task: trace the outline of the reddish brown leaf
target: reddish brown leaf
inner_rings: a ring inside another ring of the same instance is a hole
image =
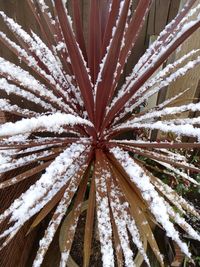
[[[83,249],[84,255],[84,261],[83,265],[84,267],[88,267],[89,265],[91,252],[92,244],[92,239],[94,222],[95,200],[95,189],[94,176],[93,176],[91,181],[89,198],[88,200],[88,204],[86,220],[85,224],[84,243],[84,251]]]

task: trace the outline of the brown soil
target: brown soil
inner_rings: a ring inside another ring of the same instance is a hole
[[[80,216],[76,231],[74,240],[72,246],[71,252],[70,254],[74,260],[79,266],[83,266],[83,253],[84,235],[85,223],[86,215],[86,211],[84,211]],[[97,236],[95,236],[93,231],[92,250],[92,254],[90,260],[90,267],[102,267],[101,254],[100,247],[100,243],[97,239]]]
[[[86,211],[84,211],[80,216],[77,228],[70,255],[71,255],[73,259],[80,267],[83,266],[83,252],[84,236],[84,232],[86,215]],[[92,248],[92,254],[90,260],[90,267],[102,267],[101,253],[100,246],[100,241],[99,243],[97,232],[96,234],[94,229],[93,233]],[[137,253],[137,249],[132,240],[130,233],[129,232],[129,236],[130,246],[132,250],[134,255],[138,254]],[[93,228],[97,229],[97,225]],[[116,257],[115,259],[115,264],[116,262]]]

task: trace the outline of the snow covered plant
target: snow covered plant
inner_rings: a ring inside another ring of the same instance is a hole
[[[84,36],[79,1],[72,1],[72,20],[62,0],[48,1],[49,5],[43,0],[27,0],[40,29],[40,37],[32,31],[26,32],[13,19],[8,17],[4,12],[0,12],[1,17],[15,37],[15,42],[4,33],[0,32],[0,40],[19,58],[26,70],[0,57],[0,89],[6,97],[0,100],[0,110],[12,115],[12,122],[7,122],[0,126],[1,172],[1,189],[20,183],[37,174],[38,179],[0,215],[0,223],[7,223],[7,227],[1,234],[1,248],[5,247],[28,220],[35,215],[31,229],[37,225],[50,213],[52,216],[41,240],[33,266],[40,266],[59,226],[60,226],[70,207],[72,215],[67,225],[66,235],[61,248],[60,266],[66,266],[81,211],[81,205],[88,195],[88,205],[84,238],[84,267],[89,266],[95,217],[97,221],[103,266],[135,266],[131,242],[133,242],[148,265],[151,266],[143,244],[142,237],[146,236],[149,246],[154,253],[161,266],[165,264],[153,233],[155,223],[164,229],[166,233],[181,249],[187,256],[191,257],[188,247],[180,235],[181,228],[191,237],[200,241],[200,235],[186,220],[187,216],[200,217],[194,207],[180,196],[168,185],[155,175],[147,165],[148,158],[167,174],[188,181],[199,186],[189,171],[200,172],[198,168],[188,162],[181,151],[200,147],[200,128],[198,128],[200,117],[184,118],[183,113],[200,111],[200,103],[193,103],[176,107],[172,104],[185,92],[165,101],[154,108],[141,111],[140,107],[150,96],[167,88],[173,81],[182,76],[200,63],[200,50],[194,50],[164,68],[152,77],[153,74],[176,48],[200,26],[200,4],[194,6],[196,0],[188,0],[184,7],[159,35],[157,39],[147,50],[134,67],[122,86],[118,85],[128,58],[135,45],[151,5],[152,0],[140,0],[135,11],[131,13],[132,1],[126,0],[90,1],[90,10],[88,36]],[[140,134],[152,130],[157,130],[177,136],[194,137],[195,143],[173,142],[152,142],[148,134]],[[177,120],[171,115],[181,115]]]

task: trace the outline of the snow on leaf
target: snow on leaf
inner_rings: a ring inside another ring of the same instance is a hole
[[[163,227],[167,235],[175,241],[186,255],[191,256],[187,246],[181,239],[175,225],[179,225],[190,237],[199,240],[199,235],[185,219],[189,214],[199,219],[200,215],[195,208],[154,173],[162,173],[170,178],[182,179],[194,184],[194,188],[199,185],[191,172],[198,173],[200,168],[196,162],[191,162],[190,157],[200,146],[200,118],[198,114],[200,107],[199,101],[193,103],[176,106],[189,88],[149,109],[142,110],[141,106],[154,94],[166,89],[173,82],[182,77],[200,63],[199,49],[193,50],[166,66],[161,71],[157,71],[178,46],[200,27],[200,3],[193,7],[195,0],[188,0],[178,14],[163,30],[155,41],[133,67],[123,83],[122,74],[126,76],[126,63],[130,55],[135,55],[134,47],[153,0],[140,0],[134,13],[135,4],[131,1],[91,1],[89,25],[89,35],[85,34],[85,27],[80,26],[82,17],[80,1],[49,0],[31,0],[27,2],[39,30],[37,34],[31,27],[27,32],[14,20],[1,11],[0,16],[14,37],[0,31],[0,40],[16,57],[15,65],[0,56],[0,90],[2,94],[0,101],[0,109],[4,121],[0,126],[0,157],[1,191],[10,186],[26,182],[29,187],[7,207],[0,217],[0,226],[9,223],[0,234],[2,241],[1,249],[7,245],[19,231],[23,236],[22,226],[37,213],[39,213],[30,228],[29,232],[49,215],[50,220],[39,246],[33,267],[41,266],[51,242],[57,242],[54,238],[56,231],[70,208],[73,212],[73,219],[65,226],[66,232],[61,246],[61,267],[66,266],[81,213],[82,203],[89,195],[84,242],[83,263],[84,267],[89,267],[92,241],[96,229],[94,221],[96,217],[103,267],[114,267],[116,258],[118,266],[135,266],[132,244],[134,243],[148,266],[152,265],[146,251],[146,241],[162,267],[165,265],[153,232],[152,222]],[[152,140],[151,130],[159,130],[166,134],[166,140]],[[181,142],[180,136],[195,137],[195,142]],[[95,31],[93,12],[98,15],[98,31]],[[72,8],[77,8],[72,17],[69,15]],[[188,112],[193,113],[193,117],[185,117]],[[147,240],[142,242],[144,234]],[[8,193],[7,198],[12,198]]]
[[[5,78],[1,78],[0,81],[0,89],[6,92],[7,95],[13,94],[21,97],[31,102],[39,105],[46,110],[51,111],[56,111],[56,110],[52,105],[47,103],[38,97],[33,94],[33,93],[26,91],[19,87],[14,84],[8,83],[8,82]]]
[[[28,116],[26,117],[32,117],[37,115],[37,113],[29,110],[27,109],[23,109],[19,107],[16,105],[14,105],[10,104],[10,101],[6,99],[0,99],[0,110],[6,112],[13,113],[20,116],[24,117]]]
[[[28,91],[37,95],[48,102],[56,104],[59,108],[63,109],[67,112],[69,111],[68,110],[62,101],[58,98],[43,85],[30,74],[29,73],[18,66],[14,65],[14,64],[7,61],[2,58],[0,58],[0,72],[2,76],[8,77],[8,80],[16,81],[18,84],[23,86],[28,89]],[[72,114],[74,112],[70,110]]]
[[[46,170],[46,171],[37,182],[33,185],[24,193],[20,197],[14,201],[8,209],[0,216],[0,221],[4,220],[11,214],[10,222],[14,222],[14,225],[7,229],[1,236],[2,237],[6,236],[12,232],[13,230],[18,229],[30,218],[40,210],[66,183],[70,178],[78,172],[80,166],[84,161],[86,157],[81,154],[86,150],[87,152],[88,148],[83,145],[77,144],[73,144],[68,148],[55,159]],[[79,159],[77,163],[76,162],[77,159]]]
[[[118,127],[117,126],[117,130],[121,129],[132,129],[136,128],[141,129],[139,128],[152,129],[156,129],[165,132],[171,132],[178,135],[189,136],[197,138],[199,141],[200,139],[200,130],[198,127],[194,127],[192,124],[186,123],[184,126],[184,127],[181,125],[177,125],[170,122],[170,121],[166,123],[163,121],[156,121],[158,122],[148,123],[126,123]]]
[[[111,188],[110,199],[111,207],[113,211],[113,215],[118,229],[119,236],[124,254],[126,267],[127,266],[134,266],[133,258],[133,254],[131,250],[130,250],[128,233],[127,232],[126,228],[127,226],[132,236],[134,244],[136,245],[140,252],[143,256],[148,266],[150,266],[149,260],[143,248],[142,242],[140,239],[140,235],[138,231],[137,227],[133,218],[130,217],[130,214],[128,214],[127,210],[129,206],[128,202],[123,201],[123,203],[121,203],[120,199],[123,199],[122,193],[120,191],[119,187],[111,183]]]
[[[20,120],[22,121],[18,121],[15,123],[10,123],[10,122],[3,124],[5,125],[0,126],[0,136],[9,136],[21,134],[34,132],[38,130],[44,129],[48,131],[59,132],[60,132],[64,131],[61,126],[69,125],[73,126],[74,125],[80,124],[92,127],[92,123],[86,120],[76,116],[69,114],[57,113],[55,113],[51,115],[43,115],[35,118],[25,119]]]
[[[98,151],[96,153],[97,161],[95,167],[95,176],[96,194],[97,212],[98,224],[99,234],[101,246],[102,259],[104,267],[109,267],[114,266],[114,255],[112,243],[112,228],[110,218],[109,203],[107,195],[107,187],[106,183],[110,176],[110,174],[105,165],[106,163],[102,158],[102,153]]]
[[[145,173],[142,168],[131,159],[128,153],[116,147],[111,149],[111,151],[123,167],[129,176],[131,180],[141,191],[143,198],[149,203],[149,207],[156,219],[164,228],[168,236],[172,238],[180,247],[185,254],[190,257],[191,255],[186,244],[181,240],[177,231],[173,225],[170,221],[166,206],[161,196],[159,196],[153,185],[150,183],[150,179]]]
[[[80,183],[83,174],[87,167],[87,162],[85,157],[79,159],[78,163],[79,167],[83,163],[82,167],[81,172],[78,172],[78,168],[75,174],[71,179],[69,184],[63,195],[63,196],[58,205],[55,211],[46,231],[45,232],[44,236],[41,240],[40,242],[40,246],[33,264],[34,267],[38,267],[42,264],[44,257],[45,253],[46,253],[49,246],[53,239],[55,233],[59,226],[62,219],[66,213],[66,212],[71,201],[73,196],[75,193]],[[62,260],[65,264],[69,255],[69,251],[65,251],[67,252],[62,252],[61,256]],[[64,266],[66,265],[62,265],[60,266]]]

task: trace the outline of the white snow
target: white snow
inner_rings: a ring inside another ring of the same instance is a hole
[[[0,89],[6,92],[8,95],[13,94],[21,97],[24,98],[33,103],[38,104],[46,110],[55,111],[57,110],[50,104],[49,104],[33,94],[33,93],[27,91],[13,84],[9,83],[8,82],[5,78],[0,78]]]
[[[64,217],[66,213],[72,198],[76,191],[80,182],[82,175],[79,174],[78,175],[78,170],[81,164],[81,166],[82,174],[83,174],[87,167],[87,164],[85,160],[85,157],[80,157],[77,166],[75,166],[74,174],[71,179],[69,185],[65,191],[63,196],[58,205],[55,212],[54,213],[52,218],[50,221],[45,233],[44,237],[40,240],[39,249],[37,252],[37,254],[33,264],[33,267],[40,267],[44,259],[44,255],[45,255],[48,249],[49,245],[50,245],[63,217]],[[61,253],[61,266],[66,266],[66,262],[69,255],[69,251],[66,251]]]
[[[105,267],[114,267],[114,254],[112,240],[112,227],[110,218],[109,203],[107,195],[107,188],[106,181],[111,178],[110,177],[110,173],[107,171],[107,167],[102,169],[102,167],[97,160],[95,167],[95,174],[96,194],[97,216],[99,235],[101,245],[101,249],[103,265]]]
[[[39,130],[44,129],[48,131],[58,132],[62,132],[63,130],[61,126],[68,125],[72,126],[77,124],[84,125],[92,127],[92,123],[87,120],[80,118],[80,117],[69,114],[57,113],[55,113],[51,115],[43,115],[36,117],[38,118],[23,119],[14,123],[9,122],[4,124],[0,126],[0,136],[10,136],[25,133],[30,133]]]
[[[110,203],[117,228],[122,248],[124,254],[125,262],[125,263],[127,267],[131,266],[135,266],[133,259],[133,253],[131,249],[130,248],[129,239],[127,231],[127,226],[132,236],[133,241],[144,258],[148,266],[150,266],[149,260],[144,250],[139,231],[138,230],[135,222],[133,218],[129,215],[127,210],[129,206],[128,202],[124,201],[123,204],[119,199],[123,200],[123,196],[118,186],[112,182],[111,185],[110,199]]]
[[[19,115],[23,117],[32,117],[37,115],[37,113],[33,111],[31,111],[28,109],[23,109],[16,105],[12,105],[9,100],[5,99],[0,99],[0,110],[6,112],[13,113]]]
[[[75,143],[70,146],[53,161],[46,170],[46,171],[40,178],[36,183],[29,187],[29,189],[13,202],[8,209],[4,211],[4,213],[0,215],[0,221],[5,220],[11,214],[10,221],[15,223],[0,235],[0,239],[1,238],[10,234],[13,230],[18,229],[30,218],[44,207],[52,198],[72,177],[76,178],[81,165],[85,164],[88,157],[89,147],[76,143]],[[72,190],[76,191],[76,187],[72,187],[71,191]],[[86,154],[82,154],[85,150]]]
[[[150,180],[143,169],[130,157],[128,153],[117,147],[111,149],[111,151],[115,157],[120,163],[123,167],[126,172],[129,176],[131,181],[141,190],[141,193],[144,199],[148,202],[150,210],[155,217],[158,222],[162,225],[166,232],[166,234],[174,240],[185,254],[190,257],[191,255],[186,244],[180,239],[179,234],[170,220],[168,213],[167,208],[162,197],[158,195],[158,194],[154,187],[150,182]]]

